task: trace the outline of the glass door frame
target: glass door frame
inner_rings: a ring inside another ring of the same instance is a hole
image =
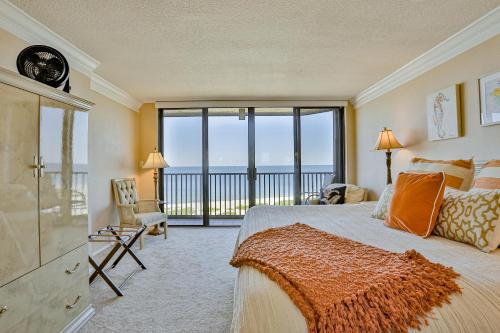
[[[345,181],[345,108],[337,106],[317,106],[313,107],[293,107],[294,172],[294,205],[301,205],[301,129],[300,125],[301,115],[301,110],[312,109],[330,109],[333,113],[333,144],[335,169],[335,182],[344,183]],[[163,124],[164,114],[164,110],[202,110],[202,182],[203,226],[210,226],[209,187],[209,129],[208,124],[209,112],[209,107],[195,107],[191,108],[157,108],[158,140],[158,150],[164,154],[163,138],[164,132]],[[248,114],[248,163],[247,172],[249,203],[249,208],[255,206],[257,173],[255,155],[255,111],[256,107],[246,107]],[[164,184],[163,169],[160,169],[159,186],[161,190],[159,191],[160,201],[164,201]],[[199,227],[201,225],[191,225]]]
[[[256,108],[252,107],[247,108],[248,112],[248,161],[247,174],[248,186],[249,204],[249,208],[255,206],[256,198],[256,186],[257,174],[255,156],[255,109]]]

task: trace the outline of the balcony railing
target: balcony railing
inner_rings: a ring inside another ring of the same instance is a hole
[[[71,215],[75,216],[88,214],[88,205],[87,201],[88,193],[88,172],[73,172],[71,175],[71,188],[69,193],[71,200]],[[40,179],[41,185],[41,200],[43,204],[46,204],[53,209],[59,205],[61,197],[63,196],[64,186],[69,184],[63,184],[62,175],[60,171],[45,171],[45,177]]]
[[[208,177],[209,195],[209,216],[214,217],[239,217],[244,215],[249,207],[249,197],[247,177],[247,173],[228,173],[209,173]],[[164,173],[164,189],[165,209],[168,215],[173,218],[192,217],[199,217],[203,215],[202,193],[203,193],[202,173]],[[294,172],[269,172],[261,173],[257,172],[255,200],[256,205],[275,205],[279,206],[292,205],[294,201]],[[301,174],[301,201],[311,194],[319,191],[326,178],[331,179],[332,172],[306,172]]]

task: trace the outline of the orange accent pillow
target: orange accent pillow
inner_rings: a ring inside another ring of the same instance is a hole
[[[442,202],[445,188],[445,174],[441,172],[439,173],[416,174],[406,173],[400,173],[396,182],[393,196],[387,217],[385,221],[385,225],[393,228],[399,229],[424,237],[429,236],[434,229]]]

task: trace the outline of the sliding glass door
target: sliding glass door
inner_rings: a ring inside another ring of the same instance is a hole
[[[248,158],[248,131],[247,116],[248,112],[246,108],[208,108],[208,169],[209,209],[210,225],[238,225],[240,221],[238,219],[245,214],[248,204],[248,182],[247,178]]]
[[[203,225],[204,202],[203,197],[203,140],[202,109],[165,110],[160,118],[161,129],[163,133],[160,144],[164,156],[170,167],[163,170],[160,194],[164,205],[164,211],[170,216],[169,225]]]
[[[333,182],[335,174],[334,157],[334,110],[326,108],[300,108],[300,150],[301,154],[300,165],[300,200],[303,201],[308,197],[317,195],[323,185]]]
[[[252,108],[209,108],[176,110],[168,109],[159,112],[160,136],[159,146],[171,167],[163,170],[161,198],[165,201],[164,208],[169,216],[171,225],[238,225],[249,208],[255,205],[282,205],[302,204],[309,196],[317,194],[323,185],[333,182],[344,182],[344,123],[343,108]]]
[[[256,205],[292,205],[294,201],[294,137],[293,108],[255,108],[255,146],[255,180],[254,189],[255,197],[250,199]]]

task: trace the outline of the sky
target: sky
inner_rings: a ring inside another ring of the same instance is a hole
[[[225,116],[209,117],[209,166],[246,166],[248,162],[248,118],[241,120],[236,116]],[[293,165],[293,116],[256,116],[255,126],[256,136],[256,166]],[[202,160],[202,121],[201,117],[164,117],[164,156],[171,167],[201,166]],[[301,116],[302,160],[302,165],[331,165],[333,161],[333,116],[331,111],[318,114]]]

